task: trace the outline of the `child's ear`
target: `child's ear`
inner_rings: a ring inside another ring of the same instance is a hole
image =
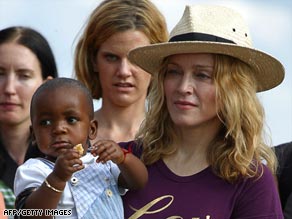
[[[97,120],[93,119],[95,120],[91,120],[90,125],[89,136],[88,136],[90,140],[94,140],[96,138],[97,134],[98,123]]]

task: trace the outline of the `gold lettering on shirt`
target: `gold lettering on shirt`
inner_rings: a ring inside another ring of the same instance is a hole
[[[158,212],[160,212],[167,208],[169,206],[170,206],[173,201],[174,197],[170,195],[166,195],[155,199],[147,204],[143,207],[139,209],[135,209],[134,207],[130,206],[129,207],[133,210],[136,212],[128,219],[136,219],[143,215],[150,214],[154,214]],[[152,211],[148,211],[150,208],[163,199],[170,199],[170,201],[163,207],[159,209]]]
[[[130,205],[129,207],[134,211],[136,212],[127,219],[137,219],[144,215],[154,214],[162,211],[169,207],[172,203],[174,199],[175,198],[171,195],[166,195],[157,198],[147,204],[141,208],[139,209],[137,209]],[[147,211],[156,204],[165,199],[170,199],[168,203],[164,206],[156,210],[151,211]],[[171,216],[165,219],[183,219],[183,217],[176,215],[178,216]],[[196,217],[192,217],[192,219],[204,219],[204,218]],[[211,217],[212,216],[208,215],[205,218],[206,219],[211,219]]]

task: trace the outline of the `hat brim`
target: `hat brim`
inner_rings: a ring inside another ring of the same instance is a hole
[[[257,92],[268,90],[278,85],[283,81],[285,72],[282,64],[276,59],[270,55],[261,51],[251,48],[239,46],[234,44],[213,42],[194,41],[184,41],[182,42],[170,42],[155,44],[137,48],[129,52],[129,60],[151,74],[157,73],[164,58],[174,54],[197,53],[208,53],[228,55],[239,59],[246,63],[254,70],[257,83]]]

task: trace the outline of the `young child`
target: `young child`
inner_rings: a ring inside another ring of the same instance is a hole
[[[57,78],[48,81],[38,88],[32,99],[31,106],[31,119],[33,136],[39,148],[46,156],[42,158],[30,159],[18,168],[15,177],[15,195],[23,197],[23,192],[32,187],[36,188],[22,201],[22,208],[31,209],[43,209],[43,218],[50,218],[45,216],[49,211],[45,209],[65,209],[64,214],[72,214],[64,218],[123,218],[123,207],[120,193],[125,191],[117,188],[132,189],[142,188],[146,184],[148,176],[146,168],[140,160],[126,150],[122,150],[115,142],[108,140],[102,140],[95,143],[93,147],[89,148],[90,140],[95,139],[97,132],[97,122],[93,116],[93,109],[92,98],[88,90],[77,80],[66,78]],[[80,154],[78,150],[74,148],[77,144],[82,144],[84,151],[91,151],[91,153]]]

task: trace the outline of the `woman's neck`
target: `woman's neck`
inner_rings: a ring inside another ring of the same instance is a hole
[[[184,150],[197,150],[200,148],[207,148],[211,142],[218,134],[222,126],[222,124],[219,119],[216,117],[204,123],[197,126],[191,127],[176,127],[176,132],[178,137],[177,139],[178,143],[182,143],[180,148]]]
[[[209,166],[207,159],[208,148],[213,140],[217,135],[221,125],[219,122],[217,126],[216,123],[212,126],[200,127],[189,128],[191,127],[177,128],[176,130],[178,137],[172,145],[177,149],[174,153],[167,156],[163,158],[164,161],[169,168],[175,173],[182,176],[191,175],[199,172]]]
[[[189,138],[184,137],[183,139],[177,139],[173,144],[176,149],[177,150],[173,153],[164,157],[163,160],[170,170],[177,175],[182,176],[187,176],[195,174],[206,168],[209,165],[207,161],[207,149],[208,145],[207,141],[203,140],[204,137],[198,135],[194,135]]]
[[[5,127],[2,123],[0,127],[1,136],[1,140],[3,145],[8,153],[15,162],[20,165],[24,162],[25,155],[29,144],[28,140],[30,133],[29,128],[29,124],[24,123],[22,124],[18,124],[17,126],[5,125]]]
[[[96,140],[101,139],[109,139],[113,140],[117,142],[133,140],[141,124],[145,117],[145,105],[141,106],[133,105],[126,107],[118,107],[112,106],[108,107],[104,104],[99,110],[95,112],[95,117],[98,122],[98,135]]]

